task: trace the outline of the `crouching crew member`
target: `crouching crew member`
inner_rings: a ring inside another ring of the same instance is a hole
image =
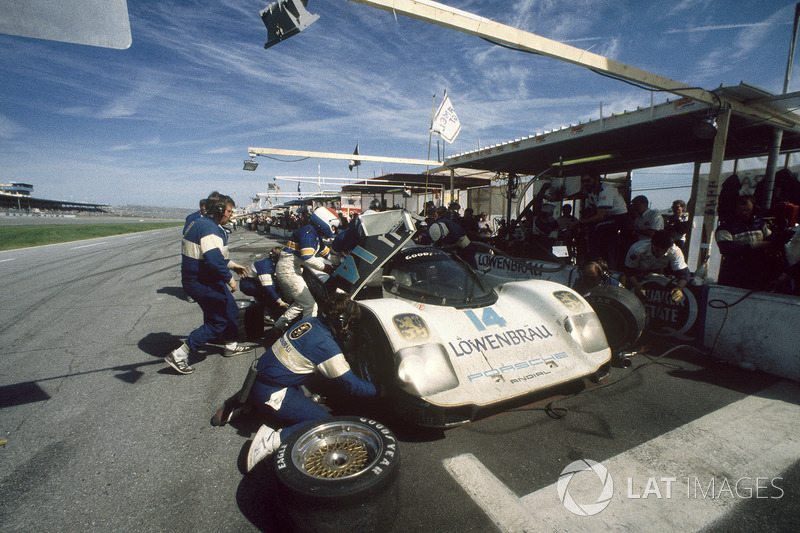
[[[662,274],[667,267],[677,279],[676,284],[670,291],[670,299],[674,302],[678,302],[684,298],[683,290],[689,282],[689,270],[681,250],[675,245],[669,232],[665,230],[658,230],[650,240],[641,240],[631,246],[628,251],[625,262],[626,285],[641,299],[645,301],[645,295],[640,286],[639,280],[650,273]]]
[[[257,305],[263,309],[272,318],[278,317],[290,306],[282,298],[274,279],[275,269],[283,246],[274,246],[267,258],[254,262],[253,266],[256,276],[243,278],[240,281],[240,289],[244,294],[254,297]]]
[[[607,263],[602,259],[588,262],[580,268],[579,277],[571,287],[580,294],[585,296],[596,287],[601,286],[621,286],[620,282],[609,274]]]
[[[261,426],[256,434],[250,447],[247,459],[248,473],[259,462],[273,453],[292,432],[307,422],[327,418],[331,416],[325,409],[304,394],[301,387],[316,373],[332,380],[347,393],[355,397],[365,399],[379,397],[377,386],[356,376],[351,370],[337,341],[343,342],[351,324],[356,322],[360,315],[360,307],[345,294],[335,293],[326,304],[321,317],[311,317],[301,320],[268,349],[260,358],[257,367],[257,376],[248,400],[260,413],[283,424],[283,429],[276,430],[266,425]]]
[[[195,370],[188,363],[188,355],[198,350],[214,338],[220,338],[226,342],[224,352],[225,356],[237,355],[253,349],[237,345],[239,311],[232,293],[238,286],[231,273],[231,269],[242,277],[246,275],[246,268],[228,260],[227,233],[221,226],[228,223],[235,203],[229,196],[221,196],[216,200],[209,200],[206,207],[206,215],[198,218],[191,224],[182,240],[182,285],[185,292],[198,303],[203,311],[204,323],[187,337],[183,344],[165,357],[165,362],[181,374],[190,374]]]

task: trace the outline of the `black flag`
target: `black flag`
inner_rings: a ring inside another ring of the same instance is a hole
[[[352,171],[354,167],[362,165],[360,160],[350,160],[349,165],[349,170]],[[355,149],[353,153],[353,155],[359,155],[358,142],[357,140],[357,144]]]

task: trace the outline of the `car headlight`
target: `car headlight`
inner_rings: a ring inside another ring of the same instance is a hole
[[[575,339],[585,352],[592,353],[608,348],[608,344],[603,327],[596,314],[592,312],[567,317],[564,324],[565,330]]]
[[[426,344],[419,346],[401,349],[395,355],[397,366],[397,375],[400,387],[405,391],[416,396],[427,396],[455,388],[459,382],[445,349],[441,344]]]

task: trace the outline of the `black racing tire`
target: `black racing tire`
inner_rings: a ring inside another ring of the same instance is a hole
[[[597,315],[604,329],[611,350],[615,353],[630,347],[638,340],[646,324],[646,309],[640,300],[630,291],[618,286],[602,285],[592,289],[584,298],[588,301]]]
[[[399,470],[400,458],[397,439],[388,427],[372,419],[354,416],[337,416],[309,423],[293,432],[278,449],[275,455],[275,471],[286,510],[296,531],[385,531],[389,529],[397,513],[398,491],[395,481]]]
[[[246,337],[248,341],[254,341],[262,337],[264,333],[264,306],[254,302],[244,310],[244,322]]]
[[[383,384],[388,386],[393,382],[394,368],[394,362],[390,345],[388,340],[379,321],[371,312],[362,310],[362,316],[353,340],[352,358],[349,362],[354,373],[361,378],[377,384]]]

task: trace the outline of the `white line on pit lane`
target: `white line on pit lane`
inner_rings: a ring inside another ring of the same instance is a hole
[[[675,429],[603,462],[614,482],[614,493],[607,508],[592,516],[579,516],[567,510],[559,499],[557,482],[519,498],[470,453],[442,461],[445,468],[502,532],[555,531],[640,530],[645,523],[650,530],[701,530],[733,510],[736,505],[756,496],[757,479],[761,479],[762,490],[781,486],[781,473],[793,465],[800,453],[800,439],[795,431],[800,423],[800,392],[794,384],[784,381]],[[770,496],[775,503],[779,496]],[[735,483],[745,481],[738,488]]]
[[[105,241],[101,242],[93,243],[89,244],[75,247],[69,248],[73,250],[74,250],[91,247],[108,244],[106,243],[108,242]]]
[[[12,257],[13,258],[1,259],[0,258],[0,263],[5,262],[16,260],[16,258]]]

